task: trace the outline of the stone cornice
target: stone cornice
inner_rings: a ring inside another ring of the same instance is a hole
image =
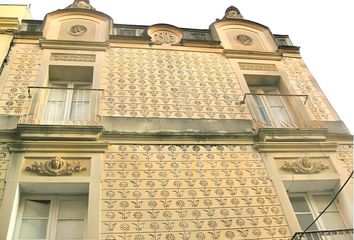
[[[44,49],[55,49],[76,50],[81,50],[102,51],[106,51],[110,43],[106,42],[94,42],[78,41],[58,40],[54,40],[40,39],[39,41],[39,45]]]
[[[12,32],[16,31],[20,26],[20,22],[19,22],[18,18],[14,17],[0,17],[0,34],[3,31]]]
[[[278,52],[265,52],[251,51],[235,50],[229,49],[225,49],[223,52],[224,56],[228,58],[247,59],[267,60],[275,60],[280,61],[282,57],[282,53]]]
[[[296,142],[292,143],[286,142],[274,142],[270,143],[255,143],[254,146],[259,152],[309,152],[313,151],[328,152],[335,152],[337,148],[337,143],[333,142]]]

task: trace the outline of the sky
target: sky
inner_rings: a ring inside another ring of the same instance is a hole
[[[99,11],[103,12],[112,17],[115,23],[127,24],[148,25],[159,23],[166,23],[185,28],[196,28],[207,29],[216,18],[222,18],[227,7],[233,5],[240,10],[245,19],[257,22],[269,27],[273,34],[287,34],[295,45],[301,47],[301,54],[310,71],[317,81],[339,116],[354,135],[354,80],[353,76],[354,62],[354,29],[350,24],[354,22],[353,5],[352,0],[339,0],[335,1],[325,0],[299,0],[295,1],[287,0],[182,0],[175,1],[161,0],[129,0],[125,1],[113,0],[91,0],[91,4]],[[34,19],[42,20],[46,13],[64,8],[73,2],[73,0],[54,0],[50,1],[40,0],[0,0],[0,3],[12,3],[31,4],[30,10]]]

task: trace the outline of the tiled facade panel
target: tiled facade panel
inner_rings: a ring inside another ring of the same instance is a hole
[[[290,233],[275,190],[268,176],[260,155],[249,145],[112,145],[105,155],[102,191],[101,212],[101,239],[107,240],[114,239],[143,239],[147,240],[196,239],[289,239]]]
[[[39,46],[33,45],[21,45],[17,44],[11,51],[11,57],[14,61],[10,61],[10,69],[9,73],[5,77],[4,82],[4,86],[1,93],[0,98],[0,114],[17,115],[21,114],[26,113],[29,102],[25,100],[28,99],[28,86],[33,86],[37,78],[40,64],[40,60],[42,51]]]
[[[2,202],[3,194],[5,187],[5,178],[8,167],[9,161],[9,153],[5,145],[0,144],[0,208]]]
[[[107,52],[102,72],[101,87],[105,89],[105,98],[102,110],[102,116],[133,117],[170,118],[215,119],[250,119],[251,117],[245,105],[236,104],[244,97],[237,79],[226,59],[219,54],[181,51],[117,48],[112,48]]]
[[[286,58],[284,57],[282,61],[284,63],[287,76],[290,82],[294,89],[296,94],[302,94],[309,95],[309,99],[306,104],[314,120],[323,121],[333,121],[334,117],[331,112],[323,96],[319,90],[317,86],[314,85],[315,82],[311,74],[304,63],[301,59],[293,58]]]

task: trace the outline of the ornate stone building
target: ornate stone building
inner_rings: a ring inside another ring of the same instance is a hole
[[[95,10],[88,1],[76,0],[69,7],[46,14],[44,21],[24,20],[14,39],[7,62],[0,76],[0,239],[100,239],[104,240],[249,239],[301,239],[294,233],[304,231],[334,198],[334,201],[308,231],[316,231],[317,239],[331,234],[336,239],[351,239],[352,230],[338,230],[352,228],[352,179],[346,182],[352,171],[352,137],[331,106],[301,58],[299,47],[294,46],[287,35],[274,35],[268,27],[245,19],[235,7],[228,8],[223,17],[211,24],[209,29],[181,28],[166,24],[143,26],[117,24],[106,14]]]

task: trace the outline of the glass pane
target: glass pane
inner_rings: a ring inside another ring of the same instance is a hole
[[[84,221],[82,220],[58,220],[57,228],[56,239],[82,239],[83,237]]]
[[[300,225],[301,229],[304,230],[312,223],[314,219],[312,215],[313,214],[297,214],[296,216]],[[314,231],[318,230],[316,224],[317,223],[313,224],[309,230],[310,231]]]
[[[46,108],[45,117],[46,120],[62,120],[64,115],[66,92],[64,89],[50,89],[48,97],[48,100]]]
[[[346,228],[346,227],[341,217],[338,212],[332,212],[328,213],[326,212],[320,217],[324,223],[326,229],[342,229]]]
[[[88,90],[74,90],[72,100],[70,114],[70,120],[88,120],[89,101],[90,97],[90,91]]]
[[[331,202],[332,198],[330,195],[314,195],[312,196],[316,204],[316,206],[320,212]],[[338,211],[337,207],[336,207],[335,203],[332,203],[328,209],[325,211]]]
[[[50,204],[50,200],[26,200],[25,203],[23,216],[26,217],[44,217],[44,218],[48,217],[49,213]]]
[[[87,206],[87,202],[83,200],[62,200],[60,201],[59,212],[59,218],[81,218],[81,219],[85,218],[86,214]]]
[[[21,226],[20,233],[19,237],[25,239],[46,239],[47,221],[48,220],[39,220],[27,219],[23,219],[22,222]]]
[[[310,210],[307,204],[305,197],[300,196],[298,197],[289,197],[290,200],[295,212],[310,212]]]

